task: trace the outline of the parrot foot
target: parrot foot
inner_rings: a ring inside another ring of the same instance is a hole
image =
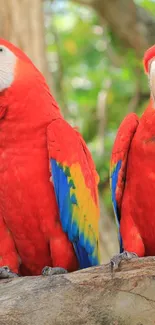
[[[0,267],[0,279],[5,279],[10,278],[19,277],[19,275],[11,271],[9,267],[7,266],[2,266],[4,267]]]
[[[44,276],[48,276],[59,275],[68,273],[66,269],[59,267],[51,267],[45,266],[42,270],[42,275]]]
[[[111,272],[112,272],[117,269],[118,269],[120,265],[122,260],[129,260],[133,258],[137,258],[139,256],[136,253],[132,252],[124,251],[123,253],[116,255],[110,260]]]

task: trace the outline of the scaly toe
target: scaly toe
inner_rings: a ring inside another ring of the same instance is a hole
[[[42,275],[45,276],[50,276],[64,274],[68,273],[66,269],[59,267],[52,267],[54,268],[46,266],[42,269]]]
[[[11,271],[9,267],[7,266],[2,266],[4,267],[0,267],[0,279],[4,279],[9,278],[19,277],[19,275]]]
[[[124,251],[123,253],[116,255],[110,260],[111,271],[118,269],[118,268],[120,265],[122,260],[129,260],[133,258],[137,258],[139,256],[136,253],[132,252]]]

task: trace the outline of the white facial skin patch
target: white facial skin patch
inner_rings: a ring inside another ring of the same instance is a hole
[[[10,87],[13,82],[14,78],[14,73],[16,62],[16,56],[6,47],[2,45],[0,45],[0,92]]]

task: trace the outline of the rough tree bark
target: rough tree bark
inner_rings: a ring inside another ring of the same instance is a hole
[[[0,36],[10,41],[19,47],[31,58],[34,63],[38,68],[44,75],[50,87],[53,87],[51,77],[49,73],[47,60],[46,55],[45,36],[44,25],[43,0],[2,0],[0,2]]]
[[[73,2],[78,3],[84,5],[90,6],[96,10],[97,12],[109,26],[114,33],[118,36],[118,38],[125,42],[126,46],[133,48],[136,52],[138,56],[142,56],[145,50],[150,46],[154,44],[155,40],[154,41],[155,19],[148,12],[139,6],[136,6],[133,0],[88,0],[72,0]]]
[[[84,270],[70,274],[61,276],[45,277],[40,276],[36,277],[28,277],[11,280],[1,280],[0,291],[0,325],[71,325],[69,324],[77,325],[81,324],[98,325],[152,325],[155,321],[155,258],[150,258],[136,259],[136,258],[128,262],[123,262],[121,267],[112,278],[109,267],[109,265]]]

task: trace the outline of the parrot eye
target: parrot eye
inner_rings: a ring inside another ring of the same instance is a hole
[[[1,46],[0,48],[0,52],[3,52],[3,48]]]

